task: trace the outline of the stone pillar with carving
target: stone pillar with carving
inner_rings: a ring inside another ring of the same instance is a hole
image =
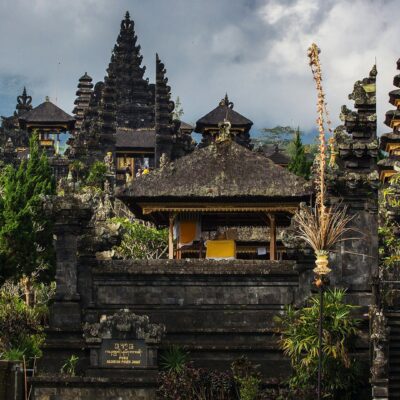
[[[389,345],[389,330],[387,324],[387,320],[382,310],[375,305],[370,306],[371,336],[370,336],[372,347],[372,357],[371,376],[372,396],[373,400],[386,400],[389,398],[388,375]]]

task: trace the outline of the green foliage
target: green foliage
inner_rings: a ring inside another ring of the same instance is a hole
[[[219,372],[196,368],[190,364],[186,364],[180,372],[174,371],[160,373],[159,378],[159,387],[157,393],[157,399],[162,400],[237,400],[234,394],[232,376],[228,373]]]
[[[23,360],[25,351],[18,348],[13,348],[11,349],[6,351],[1,354],[1,359],[11,361],[21,361]]]
[[[237,391],[239,395],[239,400],[255,400],[260,393],[261,377],[260,373],[257,370],[258,366],[254,366],[246,357],[242,357],[232,363],[232,371],[235,382],[237,387]]]
[[[33,290],[35,294],[35,302],[30,306],[24,301],[25,291],[23,284],[15,284],[9,281],[0,288],[0,358],[5,359],[13,359],[24,356],[28,359],[41,356],[41,352],[40,348],[44,340],[44,325],[46,322],[48,314],[48,302],[53,295],[55,290],[54,285],[47,286],[43,284],[34,285]]]
[[[85,179],[86,175],[86,166],[83,162],[78,160],[74,160],[69,166],[70,171],[72,172],[75,180],[78,181]]]
[[[54,266],[54,254],[52,242],[52,222],[44,213],[42,209],[43,197],[47,195],[53,195],[56,191],[54,178],[46,156],[40,149],[37,135],[35,132],[30,139],[30,158],[21,162],[17,170],[10,165],[3,169],[0,178],[0,282],[11,277],[18,279],[24,275],[30,276],[36,269],[47,270],[50,277]]]
[[[68,376],[74,377],[76,374],[76,367],[79,360],[79,357],[73,354],[67,359],[61,368],[60,372],[63,374],[70,375]]]
[[[182,371],[184,367],[187,362],[188,357],[188,353],[183,349],[178,346],[174,345],[167,349],[161,357],[161,365],[164,370],[171,372],[176,372],[178,373]]]
[[[126,259],[158,259],[166,256],[168,246],[168,229],[162,229],[161,230],[148,226],[136,221],[132,222],[130,220],[121,218],[114,218],[113,221],[117,223],[121,223],[125,231],[120,245],[114,247],[117,256]]]
[[[97,161],[95,162],[94,162],[90,168],[88,176],[86,180],[86,184],[90,186],[93,186],[101,189],[104,187],[104,183],[106,179],[107,167],[103,162]]]
[[[306,179],[308,179],[310,175],[311,171],[312,162],[308,160],[305,151],[305,147],[303,146],[299,130],[297,130],[293,143],[293,154],[290,162],[288,166],[289,171],[293,172],[293,173]]]
[[[400,236],[399,234],[400,228],[396,220],[392,218],[393,211],[397,211],[400,206],[400,174],[394,174],[389,181],[389,186],[381,190],[379,201],[379,227],[378,231],[380,242],[379,252],[382,266],[389,269],[393,269],[399,265],[400,259]]]
[[[345,290],[327,290],[324,294],[323,345],[323,375],[322,380],[325,399],[351,399],[358,386],[360,375],[359,365],[350,354],[351,341],[358,332],[359,321],[352,317],[351,313],[356,307],[345,303]],[[319,310],[319,295],[310,298],[307,306],[298,310],[288,306],[283,316],[276,318],[281,334],[280,347],[290,359],[293,370],[293,374],[289,381],[290,388],[307,390],[316,387],[318,364],[318,332]]]

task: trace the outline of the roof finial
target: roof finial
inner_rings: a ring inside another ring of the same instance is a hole
[[[372,68],[369,74],[369,75],[371,78],[375,78],[377,76],[377,72],[376,61]]]
[[[49,96],[46,96],[45,99],[46,102],[49,102],[50,100]]]
[[[130,20],[130,15],[129,11],[126,11],[125,18],[126,20]]]

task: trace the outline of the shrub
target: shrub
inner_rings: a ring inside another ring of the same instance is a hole
[[[352,317],[351,313],[356,307],[344,303],[345,290],[327,290],[324,294],[323,342],[322,377],[324,398],[331,399],[351,399],[357,387],[360,377],[360,369],[358,363],[350,354],[351,342],[357,333],[358,321]],[[312,392],[316,385],[317,379],[319,347],[318,342],[319,296],[312,296],[306,307],[296,310],[292,307],[288,307],[282,317],[276,318],[282,336],[280,340],[280,347],[290,359],[293,370],[293,374],[289,381],[290,388]]]
[[[191,364],[187,364],[182,368],[180,372],[173,371],[160,373],[159,378],[159,388],[157,392],[157,398],[161,400],[234,400],[233,381],[232,374],[196,368]]]
[[[258,366],[254,366],[246,357],[242,357],[232,363],[232,370],[234,379],[236,384],[238,396],[240,400],[255,400],[260,393],[261,375],[257,370]]]
[[[25,295],[23,285],[6,282],[0,289],[0,358],[5,359],[20,359],[24,356],[28,359],[41,356],[41,346],[44,340],[44,325],[47,319],[48,311],[47,303],[54,292],[54,286],[49,287],[42,284],[38,285],[34,288],[35,300],[33,304],[29,305],[24,301]]]
[[[168,248],[168,229],[159,229],[145,225],[136,221],[132,222],[127,219],[119,218],[114,218],[113,221],[121,223],[121,224],[125,231],[120,245],[114,247],[117,257],[125,259],[158,259],[166,256]]]
[[[90,186],[94,186],[102,189],[104,187],[104,183],[106,179],[107,167],[103,162],[97,161],[95,162],[94,162],[90,168],[88,176],[86,180],[86,184]]]
[[[179,346],[174,345],[167,349],[161,357],[161,364],[162,368],[169,372],[175,372],[179,373],[184,367],[187,362],[188,357],[188,353]]]

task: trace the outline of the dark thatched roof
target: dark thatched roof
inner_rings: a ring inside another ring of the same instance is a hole
[[[291,173],[286,169],[277,165],[263,155],[257,154],[230,140],[209,145],[162,167],[153,171],[149,174],[136,179],[119,193],[121,197],[147,198],[152,199],[168,197],[178,199],[189,198],[193,199],[244,198],[270,199],[287,198],[305,198],[311,194],[310,186],[305,180]]]
[[[155,149],[156,135],[154,129],[133,130],[135,129],[117,129],[116,134],[116,145],[117,149],[127,149],[143,148]]]
[[[181,121],[180,128],[182,130],[193,130],[194,128],[193,126],[183,121]]]
[[[281,165],[288,165],[290,162],[290,157],[285,154],[280,150],[278,146],[276,146],[273,152],[266,156],[276,164]]]
[[[73,117],[51,102],[49,101],[45,101],[36,107],[20,116],[19,119],[22,129],[24,129],[27,124],[46,125],[50,125],[65,124],[70,128],[74,126],[75,121],[74,117]]]
[[[233,109],[233,103],[229,101],[227,94],[224,99],[222,99],[217,107],[201,118],[196,122],[195,132],[202,133],[205,127],[217,127],[220,122],[224,121],[225,118],[231,122],[233,128],[238,127],[250,129],[253,124],[253,122],[234,110]]]

